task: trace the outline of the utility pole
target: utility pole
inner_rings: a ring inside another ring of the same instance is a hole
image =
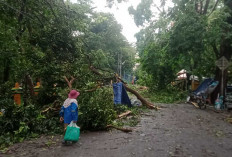
[[[122,52],[119,52],[118,55],[118,62],[117,71],[120,77],[121,79],[122,77],[122,65],[124,64],[126,60],[123,62],[122,61]],[[125,70],[124,73],[125,75]]]
[[[121,75],[122,77],[121,73],[122,65],[122,52],[120,52],[120,78],[122,78]]]
[[[117,57],[118,55],[117,68],[117,72],[119,75],[120,71],[120,66],[119,62],[120,64],[119,57],[119,51],[118,53]]]

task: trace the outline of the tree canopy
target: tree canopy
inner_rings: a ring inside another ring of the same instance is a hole
[[[231,5],[229,1],[208,0],[198,1],[189,0],[181,1],[178,0],[172,1],[174,7],[167,6],[165,5],[167,1],[161,1],[160,6],[156,6],[155,1],[144,0],[135,8],[129,8],[129,12],[133,15],[135,23],[138,25],[144,26],[140,32],[136,34],[137,42],[137,48],[141,57],[142,69],[152,76],[152,82],[157,82],[153,85],[160,89],[165,88],[176,77],[176,73],[182,69],[185,69],[195,75],[202,77],[214,77],[219,81],[221,76],[219,69],[215,65],[216,60],[223,56],[230,60],[231,56],[231,45],[228,43],[231,43]]]
[[[81,87],[85,81],[80,80],[97,80],[87,74],[89,64],[101,69],[109,70],[112,72],[117,72],[117,62],[119,52],[127,62],[124,67],[130,73],[134,64],[133,56],[135,55],[135,50],[127,41],[125,37],[121,33],[122,28],[111,14],[93,12],[90,1],[78,1],[78,3],[73,4],[68,1],[64,3],[62,0],[54,0],[50,1],[44,0],[40,0],[35,2],[24,0],[15,1],[9,0],[2,0],[1,3],[0,23],[1,31],[1,41],[0,45],[1,49],[1,66],[0,70],[1,74],[1,85],[10,82],[22,81],[25,75],[28,74],[34,79],[38,78],[42,80],[44,85],[52,86],[54,84],[61,81],[63,74],[80,78],[79,85]]]

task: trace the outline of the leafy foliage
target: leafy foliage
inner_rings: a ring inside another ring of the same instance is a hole
[[[112,100],[113,100],[112,90],[113,89],[105,87],[107,88],[101,88],[95,91],[96,92],[86,93],[85,97],[81,98],[79,102],[80,103],[79,116],[79,122],[83,129],[97,130],[101,129],[105,129],[106,125],[111,124],[112,122],[116,117],[116,113],[114,110],[114,105]]]
[[[35,137],[39,135],[39,134],[50,133],[61,133],[63,129],[62,128],[59,122],[59,121],[58,117],[54,117],[54,113],[51,115],[45,115],[41,114],[39,107],[34,105],[30,104],[27,106],[16,106],[13,101],[10,99],[8,100],[4,100],[0,102],[1,108],[2,106],[5,110],[2,116],[0,116],[0,126],[1,124],[0,132],[1,136],[0,137],[0,147],[1,149],[8,145],[12,144],[15,142],[21,142],[25,139],[29,137]]]
[[[138,26],[143,25],[147,20],[149,23],[149,19],[150,20],[152,16],[152,13],[151,8],[150,10],[153,1],[151,0],[142,0],[140,4],[137,6],[136,11],[132,6],[128,8],[129,13],[134,15],[135,24]]]
[[[147,96],[152,102],[159,103],[171,103],[169,104],[177,103],[181,103],[185,102],[186,98],[188,94],[188,92],[186,91],[181,91],[169,85],[166,89],[162,90],[156,90],[152,92],[148,91],[150,90],[144,92],[143,94]]]

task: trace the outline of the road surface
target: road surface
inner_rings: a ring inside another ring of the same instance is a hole
[[[30,157],[232,157],[232,125],[224,120],[232,115],[229,113],[217,113],[209,109],[203,110],[198,109],[189,104],[162,104],[163,108],[158,111],[151,110],[141,115],[141,121],[137,126],[133,127],[133,133],[126,133],[115,130],[107,131],[82,133],[80,140],[76,144],[69,146],[63,146],[60,141],[62,140],[62,136],[46,136],[21,143],[12,146],[7,154],[0,154],[0,156],[6,156],[19,157],[23,156]]]

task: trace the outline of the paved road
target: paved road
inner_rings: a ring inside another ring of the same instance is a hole
[[[151,111],[142,115],[140,123],[135,127],[133,133],[125,133],[115,130],[108,132],[95,132],[83,133],[78,143],[71,146],[62,146],[59,142],[63,138],[59,136],[53,137],[48,140],[48,137],[43,137],[37,140],[29,141],[11,147],[11,154],[5,155],[3,156],[11,156],[56,157],[232,157],[232,125],[224,120],[227,114],[214,112],[208,109],[204,110],[197,109],[193,106],[188,104],[172,104],[168,105],[161,105],[165,108],[159,111]]]

